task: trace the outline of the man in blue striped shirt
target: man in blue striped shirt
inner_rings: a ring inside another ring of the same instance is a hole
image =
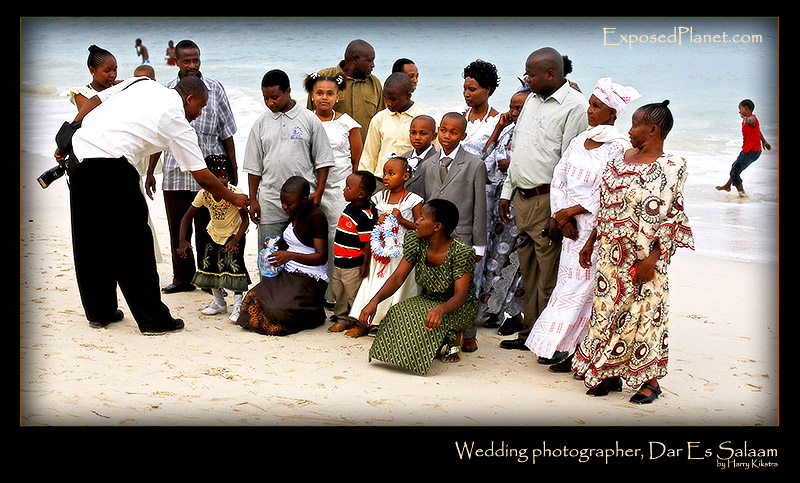
[[[200,70],[200,49],[192,40],[182,40],[176,44],[175,48],[178,70],[177,77],[167,83],[167,87],[173,87],[183,78],[189,76],[199,77],[208,88],[209,100],[201,115],[191,123],[198,135],[198,143],[204,157],[213,154],[227,155],[233,165],[230,180],[231,184],[238,185],[238,172],[233,137],[236,131],[236,125],[231,107],[225,91],[220,82],[202,74]],[[180,245],[180,222],[200,188],[189,173],[181,171],[170,151],[163,151],[163,168],[162,188],[170,233],[173,274],[172,282],[161,290],[165,293],[172,293],[195,290],[195,286],[190,282],[196,270],[195,256],[189,250],[186,257],[178,256],[177,249]],[[201,258],[208,241],[208,236],[205,229],[209,221],[208,210],[200,210],[194,220],[194,228],[190,227],[187,237],[191,237],[194,230],[196,257]],[[154,170],[158,157],[157,153],[151,159],[146,181],[147,192],[151,199],[155,186]]]

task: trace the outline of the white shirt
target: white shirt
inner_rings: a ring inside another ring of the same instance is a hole
[[[199,147],[196,133],[187,119],[181,96],[178,92],[149,79],[134,84],[130,83],[140,78],[132,78],[96,94],[102,103],[84,117],[81,127],[72,138],[74,153],[79,160],[90,158],[117,158],[124,157],[135,167],[143,157],[169,149],[175,156],[181,169],[185,171],[205,170],[206,165]]]

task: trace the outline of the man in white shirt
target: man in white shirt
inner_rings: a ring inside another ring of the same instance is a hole
[[[86,316],[92,327],[103,327],[124,317],[118,306],[116,288],[120,287],[141,332],[145,334],[159,334],[183,329],[183,321],[172,318],[168,308],[162,303],[151,232],[147,222],[147,205],[140,187],[140,176],[135,166],[142,158],[169,148],[183,170],[189,171],[203,188],[239,207],[249,206],[249,198],[243,194],[235,194],[223,186],[207,169],[197,142],[197,135],[189,122],[200,114],[208,96],[206,86],[197,78],[188,79],[171,89],[147,78],[135,77],[101,92],[88,101],[74,119],[82,123],[72,138],[72,155],[56,149],[55,158],[60,164],[66,164],[69,177],[74,261],[78,286]]]
[[[535,321],[546,306],[556,282],[561,245],[561,235],[556,226],[550,224],[551,216],[549,194],[554,168],[573,137],[588,128],[587,112],[588,101],[566,81],[563,66],[563,57],[553,48],[542,48],[530,54],[526,62],[526,81],[531,91],[524,104],[516,124],[510,151],[510,164],[498,206],[500,215],[505,222],[511,222],[510,206],[513,201],[518,235],[517,248],[525,291],[524,302],[524,321],[515,339],[501,341],[502,348],[528,350],[524,343]]]

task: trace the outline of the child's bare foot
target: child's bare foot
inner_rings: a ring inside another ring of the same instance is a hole
[[[716,189],[720,191],[724,191],[728,192],[730,191],[730,187],[728,186],[717,186]]]

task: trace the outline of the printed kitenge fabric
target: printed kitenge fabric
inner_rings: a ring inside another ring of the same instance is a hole
[[[525,292],[519,265],[519,257],[516,249],[518,237],[513,205],[510,207],[512,220],[507,223],[500,218],[498,205],[506,174],[498,168],[498,161],[510,158],[510,147],[514,124],[510,124],[502,131],[495,146],[484,159],[489,182],[486,186],[487,214],[487,244],[482,272],[476,276],[476,284],[479,289],[479,318],[496,315],[502,321],[504,313],[514,317],[522,313]]]
[[[426,261],[429,243],[410,234],[406,236],[403,250],[405,259],[415,267],[414,271],[416,283],[421,288],[421,293],[413,297],[403,300],[389,309],[381,324],[369,352],[369,358],[396,365],[422,375],[427,374],[439,348],[448,340],[453,340],[456,332],[461,332],[472,326],[477,312],[477,302],[474,282],[470,283],[465,304],[457,310],[443,316],[442,324],[436,329],[425,328],[425,318],[432,308],[449,300],[455,294],[455,282],[465,274],[473,275],[476,261],[473,248],[454,238],[444,262],[437,266],[429,266]]]
[[[211,193],[203,189],[198,192],[192,204],[195,208],[208,209],[210,216],[210,221],[206,228],[211,240],[199,254],[198,266],[191,283],[201,288],[223,288],[236,292],[246,292],[251,282],[244,260],[244,253],[247,239],[243,235],[239,242],[237,252],[228,252],[225,245],[237,233],[241,226],[242,220],[239,209],[226,200],[216,200]],[[234,193],[242,193],[241,189],[229,183],[228,189]]]
[[[594,301],[587,335],[578,347],[573,363],[576,373],[584,378],[586,387],[593,387],[608,378],[621,377],[629,386],[637,388],[646,381],[666,375],[668,359],[668,319],[669,297],[667,266],[678,247],[695,248],[692,231],[683,206],[683,190],[686,178],[686,160],[670,155],[664,155],[650,164],[629,164],[621,157],[609,162],[600,184],[600,208],[597,220],[598,244]],[[651,281],[635,286],[629,270],[635,262],[648,256],[656,241],[660,244],[662,254],[655,266],[654,275]]]
[[[238,252],[229,252],[224,245],[217,244],[213,241],[207,244],[192,281],[193,284],[201,288],[224,288],[235,293],[247,291],[251,281],[245,265],[244,256],[246,240],[243,236],[238,243]]]
[[[592,149],[586,149],[585,144],[587,137],[585,132],[574,138],[554,170],[550,193],[550,206],[553,213],[578,205],[587,211],[574,217],[577,230],[577,239],[563,237],[556,284],[545,308],[535,322],[525,345],[540,357],[552,358],[556,351],[572,352],[586,334],[593,300],[595,272],[594,267],[584,268],[580,266],[579,255],[595,226],[600,203],[599,188],[601,177],[609,160],[624,154],[626,145],[616,141],[610,141]]]

